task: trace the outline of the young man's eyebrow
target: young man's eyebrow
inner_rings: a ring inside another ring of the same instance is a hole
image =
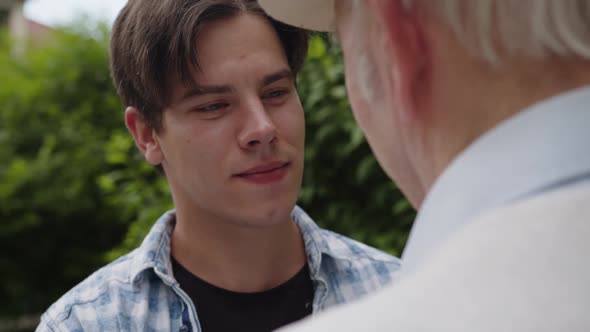
[[[282,69],[274,73],[268,74],[270,75],[265,76],[262,82],[264,86],[269,85],[273,83],[281,80],[287,78],[291,80],[293,80],[294,79],[292,71],[289,69]]]
[[[201,85],[193,83],[189,89],[184,93],[181,100],[184,100],[193,97],[205,95],[210,94],[217,94],[230,93],[236,91],[232,86],[226,85],[216,86],[218,85]],[[282,69],[278,71],[265,76],[262,81],[263,86],[269,85],[280,80],[287,78],[291,80],[293,79],[293,75],[290,69]]]
[[[216,94],[229,93],[235,90],[230,86],[213,86],[199,85],[195,83],[183,94],[182,99],[183,100],[187,99],[191,97],[199,96],[209,94]]]

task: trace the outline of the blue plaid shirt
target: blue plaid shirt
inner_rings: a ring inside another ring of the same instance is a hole
[[[174,212],[170,211],[163,215],[155,224],[140,247],[99,270],[68,292],[45,312],[36,331],[201,331],[196,309],[189,297],[180,287],[173,275],[170,256],[170,241],[175,222]],[[304,240],[309,268],[315,291],[313,309],[314,314],[327,308],[355,300],[382,287],[393,279],[400,267],[400,262],[397,258],[333,232],[320,229],[302,209],[295,207],[291,216],[299,227]]]

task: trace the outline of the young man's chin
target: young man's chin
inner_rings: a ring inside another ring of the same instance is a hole
[[[258,228],[270,228],[278,226],[291,221],[291,213],[295,205],[295,200],[289,200],[289,203],[268,202],[264,204],[256,206],[257,205],[250,206],[242,215],[239,222],[242,226]]]

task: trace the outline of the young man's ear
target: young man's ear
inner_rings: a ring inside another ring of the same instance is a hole
[[[136,145],[146,160],[146,161],[155,166],[161,164],[163,157],[158,138],[154,130],[149,126],[147,124],[138,109],[134,107],[127,107],[125,111],[125,124],[132,135]]]
[[[413,14],[408,14],[399,0],[366,0],[368,8],[380,29],[384,59],[387,63],[383,70],[389,70],[388,76],[388,84],[392,89],[393,97],[400,108],[401,115],[407,119],[416,116],[417,92],[424,86],[423,75],[426,68],[428,54],[423,39],[422,33]]]

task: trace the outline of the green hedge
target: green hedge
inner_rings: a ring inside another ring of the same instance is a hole
[[[65,32],[41,49],[36,49],[16,59],[10,55],[10,45],[3,39],[0,52],[0,174],[0,284],[0,312],[3,316],[38,312],[95,268],[105,262],[101,254],[120,243],[132,218],[123,219],[105,195],[97,180],[99,175],[109,168],[106,143],[115,132],[123,130],[121,108],[112,86],[107,68],[106,43],[106,31],[97,39]]]

